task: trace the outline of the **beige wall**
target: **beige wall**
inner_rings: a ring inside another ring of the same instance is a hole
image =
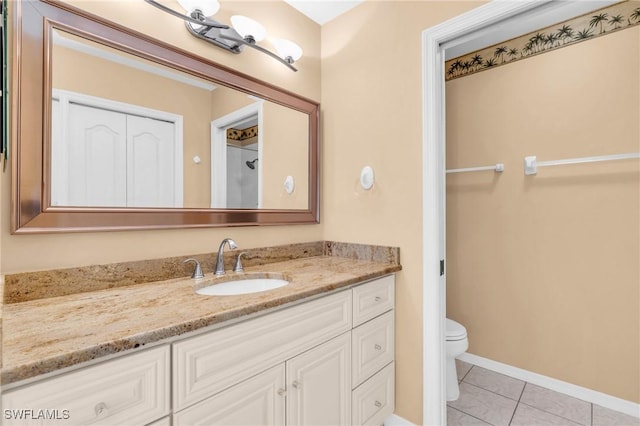
[[[225,86],[219,86],[213,92],[211,96],[211,113],[210,120],[218,119],[237,110],[257,102],[245,93]]]
[[[422,176],[421,35],[423,30],[478,6],[481,2],[393,1],[368,1],[322,27],[322,55],[323,205],[322,216],[326,239],[400,246],[403,269],[397,276],[396,309],[396,414],[421,425],[422,397],[422,289]],[[373,166],[377,182],[369,192],[359,188],[360,170],[367,165]]]
[[[308,116],[295,110],[285,108],[272,102],[265,102],[263,108],[263,149],[262,166],[268,173],[263,173],[263,208],[308,209],[308,171],[309,145],[300,142],[301,138],[307,137],[309,123]],[[295,187],[293,193],[289,195],[284,188],[284,182],[287,176],[293,176]]]
[[[10,235],[10,169],[0,175],[2,182],[2,198],[0,246],[2,273],[9,273],[154,258],[215,251],[222,238],[233,237],[242,249],[295,242],[312,241],[323,239],[322,225],[282,226],[196,229],[42,235]],[[142,2],[85,1],[74,0],[69,2],[100,16],[166,41],[267,82],[315,100],[320,101],[320,27],[283,2],[239,1],[225,1],[220,16],[228,22],[224,16],[237,13],[251,16],[261,21],[274,36],[296,40],[304,50],[304,57],[298,62],[299,70],[296,74],[267,56],[251,50],[235,55],[190,36],[185,29],[183,22]]]
[[[640,151],[640,28],[636,27],[447,83],[447,167],[456,168],[504,162],[506,170],[502,174],[478,173],[447,176],[448,316],[467,326],[471,353],[636,402],[640,402],[640,165],[638,160],[541,168],[537,176],[523,175],[523,156],[536,155],[540,161]]]

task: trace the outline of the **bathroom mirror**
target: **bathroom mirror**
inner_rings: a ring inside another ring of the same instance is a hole
[[[318,223],[318,104],[133,31],[56,1],[15,2],[14,41],[20,59],[13,66],[13,209],[12,232],[17,233],[307,223]]]

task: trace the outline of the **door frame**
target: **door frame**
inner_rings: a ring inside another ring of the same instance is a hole
[[[445,47],[449,48],[471,37],[477,32],[508,19],[524,19],[521,15],[543,5],[551,5],[551,0],[499,1],[495,0],[423,31],[422,36],[422,75],[423,93],[422,102],[423,194],[423,214],[422,257],[423,273],[422,284],[423,290],[422,313],[423,341],[423,370],[422,375],[423,391],[422,412],[424,425],[446,425],[445,369],[446,365],[445,342],[446,294],[446,273],[440,276],[440,260],[446,256],[445,171],[446,134],[444,61]]]
[[[263,143],[262,139],[263,119],[263,105],[264,101],[257,98],[255,102],[212,121],[211,128],[211,208],[226,208],[227,199],[226,195],[227,181],[227,129],[239,122],[257,116],[258,124],[258,161],[262,165],[262,157]],[[262,166],[257,169],[258,175],[258,208],[262,208]]]

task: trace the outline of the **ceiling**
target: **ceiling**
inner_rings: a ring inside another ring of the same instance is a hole
[[[365,0],[283,0],[287,3],[305,15],[319,24],[322,25],[351,9],[364,1]]]

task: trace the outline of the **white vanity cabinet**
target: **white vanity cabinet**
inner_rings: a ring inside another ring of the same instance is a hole
[[[174,425],[225,424],[213,412],[220,407],[227,407],[222,415],[232,424],[280,425],[306,425],[319,424],[350,425],[352,299],[350,290],[337,293],[178,342],[173,345],[174,413]],[[230,419],[244,419],[248,414],[243,404],[234,404],[235,409],[230,407],[227,399],[232,400],[244,394],[260,395],[261,404],[256,418],[246,419],[247,423],[233,423]],[[282,374],[277,379],[273,369],[282,366]],[[279,415],[280,411],[286,414],[282,419]]]
[[[303,303],[177,342],[173,344],[173,353],[174,413],[216,394],[302,353],[341,334],[351,330],[351,295],[349,291],[344,291]]]
[[[174,425],[196,425],[200,426],[221,425],[300,425],[349,425],[351,417],[350,358],[350,333],[346,332],[335,338],[246,380],[174,415]]]
[[[3,425],[95,425],[145,425],[170,414],[170,348],[168,344],[159,347],[128,355],[37,382],[2,394]]]
[[[394,408],[394,275],[389,275],[362,284],[244,320],[193,336],[77,369],[11,389],[2,394],[3,425],[47,425],[51,424],[156,426],[209,425],[301,426],[324,425],[381,425]],[[30,410],[60,410],[50,419],[20,420],[6,417],[7,410]]]
[[[239,424],[303,426],[310,425],[379,425],[394,410],[394,276],[390,275],[317,299],[175,343],[173,347],[174,426]]]

